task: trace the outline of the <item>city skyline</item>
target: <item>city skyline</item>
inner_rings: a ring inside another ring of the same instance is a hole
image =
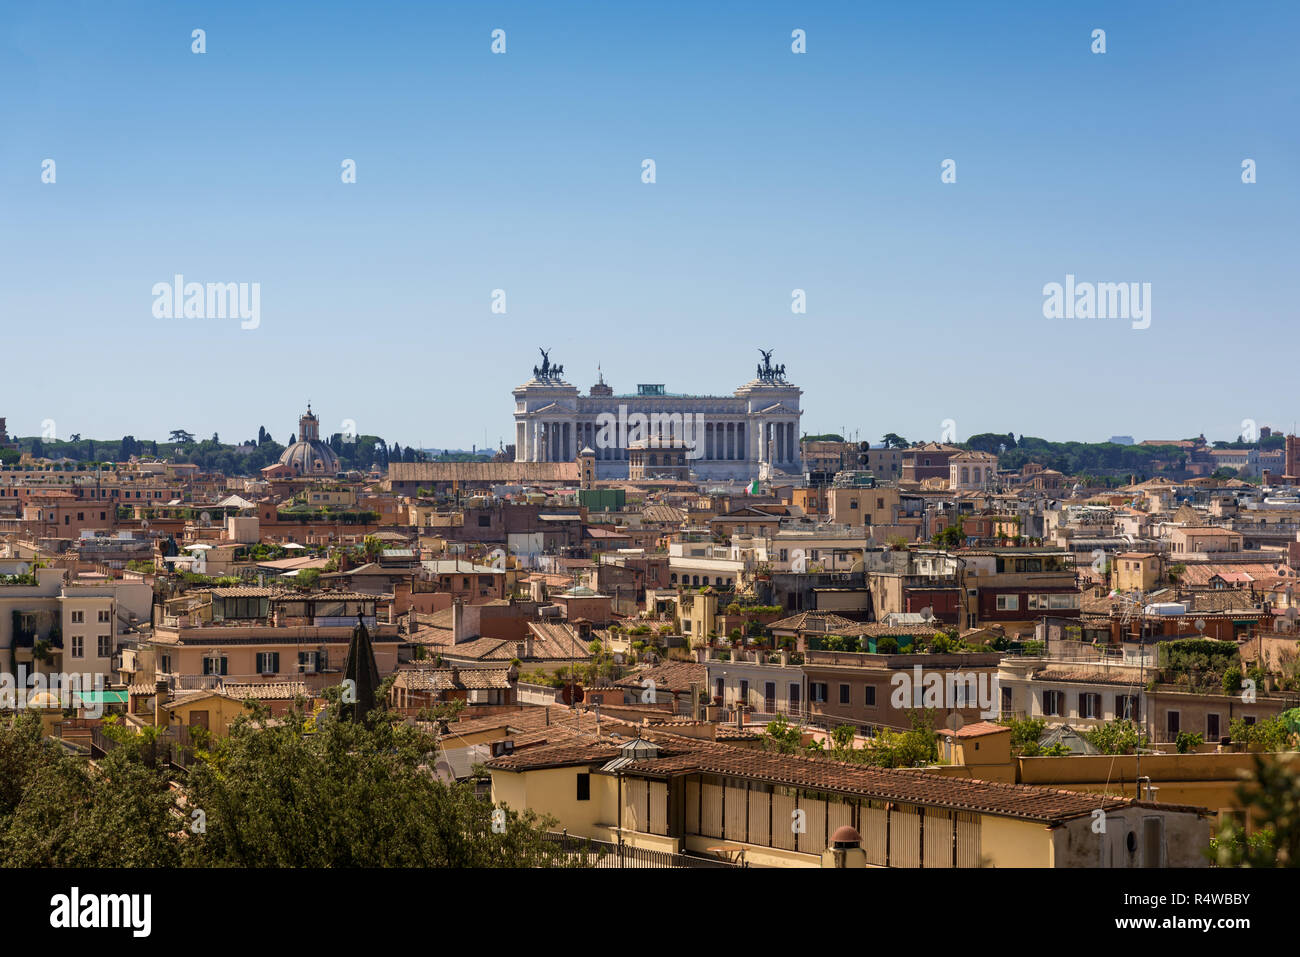
[[[353,30],[349,6],[326,2],[307,19],[246,4],[195,12],[154,4],[133,24],[92,9],[71,29],[46,7],[11,9],[2,15],[11,47],[0,74],[12,90],[0,177],[6,199],[7,349],[46,360],[7,366],[0,387],[14,433],[31,436],[49,418],[66,434],[237,434],[297,411],[309,394],[332,416],[405,445],[464,446],[510,442],[508,391],[524,380],[536,340],[556,349],[574,381],[664,382],[671,391],[717,392],[743,383],[754,346],[775,347],[804,393],[804,432],[825,433],[870,420],[910,438],[935,438],[949,418],[960,436],[1009,429],[1045,437],[1101,442],[1113,434],[1236,436],[1243,418],[1288,429],[1295,418],[1284,376],[1251,376],[1202,392],[1197,386],[1229,326],[1278,351],[1293,343],[1296,130],[1283,122],[1297,70],[1288,45],[1300,12],[1268,3],[1247,19],[1207,4],[1180,5],[1178,19],[1113,3],[1065,12],[1016,5],[940,6],[932,19],[835,3],[814,12],[763,4],[739,18],[669,3],[650,13],[585,7],[386,8]],[[202,283],[260,284],[260,320],[156,318],[152,289],[179,274]],[[1148,328],[1122,319],[1044,319],[1044,287],[1078,282],[1150,284]],[[792,52],[792,30],[806,32],[806,54]],[[494,29],[506,30],[506,53],[492,53]],[[192,30],[205,30],[205,53],[192,53]],[[1093,52],[1093,30],[1106,30],[1105,54]],[[655,160],[656,182],[643,182],[643,160]],[[46,159],[58,164],[55,182],[42,182]],[[1258,181],[1241,181],[1249,158]],[[790,311],[799,290],[807,312]]]

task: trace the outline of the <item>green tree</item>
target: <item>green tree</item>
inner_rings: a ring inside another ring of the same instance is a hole
[[[1011,729],[1011,739],[1010,744],[1013,754],[1029,757],[1039,756],[1042,752],[1040,741],[1046,728],[1046,720],[1039,718],[1008,718],[998,723]]]
[[[955,549],[961,547],[965,542],[965,537],[961,522],[959,519],[957,524],[948,526],[932,537],[932,542],[940,548],[949,549]]]
[[[1242,808],[1256,823],[1256,832],[1252,839],[1247,838],[1243,823],[1235,819],[1226,820],[1217,833],[1211,847],[1212,858],[1222,867],[1300,867],[1300,780],[1295,759],[1270,760],[1256,754],[1252,779],[1238,786],[1237,793]]]
[[[185,842],[185,862],[203,866],[383,867],[390,866],[449,867],[517,866],[550,859],[541,833],[546,823],[530,812],[520,815],[503,808],[500,834],[493,829],[493,808],[465,784],[443,784],[430,774],[438,746],[436,735],[381,708],[372,713],[371,723],[338,720],[338,689],[331,689],[329,706],[321,717],[308,716],[300,706],[274,721],[260,705],[235,722],[228,737],[216,740],[190,771],[186,789],[191,806],[205,810],[206,830]]]
[[[127,738],[92,767],[86,758],[70,754],[42,738],[40,718],[31,712],[0,720],[0,774],[5,784],[0,789],[0,860],[8,867],[168,867],[181,863],[179,833],[182,825],[167,775],[144,760],[156,732]]]
[[[767,749],[783,754],[796,754],[801,748],[802,736],[799,728],[790,724],[784,715],[779,715],[766,725],[764,733],[764,744]]]
[[[1136,753],[1138,749],[1147,747],[1148,741],[1146,735],[1141,733],[1133,722],[1126,720],[1117,720],[1096,726],[1083,732],[1083,737],[1103,754],[1115,755]]]

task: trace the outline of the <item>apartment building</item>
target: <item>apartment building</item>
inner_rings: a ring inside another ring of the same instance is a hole
[[[15,665],[23,665],[29,673],[77,672],[103,675],[107,679],[114,677],[119,636],[133,621],[147,620],[153,590],[142,582],[80,581],[61,568],[31,568],[27,562],[0,561],[0,653]]]
[[[313,692],[330,683],[339,683],[353,629],[360,618],[367,625],[381,677],[396,668],[400,639],[396,622],[390,620],[390,605],[378,596],[345,592],[303,592],[265,587],[236,586],[195,590],[159,607],[152,636],[141,641],[125,677],[130,684],[165,679],[177,687],[206,687],[230,682],[303,680]]]
[[[803,672],[808,686],[808,711],[813,720],[828,727],[846,723],[860,729],[877,728],[910,729],[910,712],[918,709],[934,711],[938,727],[946,727],[955,715],[968,725],[997,712],[1001,699],[994,693],[1001,653],[949,654],[878,654],[809,650],[804,655]]]
[[[485,762],[492,776],[492,800],[518,810],[553,815],[569,834],[631,847],[724,858],[751,866],[860,867],[1205,867],[1211,827],[1202,808],[1121,798],[1104,798],[1105,831],[1094,828],[1099,797],[1077,793],[781,755],[647,729],[634,740],[574,737],[501,754]]]

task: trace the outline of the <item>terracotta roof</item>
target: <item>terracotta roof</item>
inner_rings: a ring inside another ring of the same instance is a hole
[[[685,510],[668,505],[658,504],[653,504],[645,507],[641,513],[642,523],[656,524],[679,525],[686,521],[687,515]]]
[[[471,668],[457,669],[454,679],[451,668],[400,668],[396,674],[396,682],[408,690],[433,691],[503,689],[510,687],[509,668]]]
[[[585,662],[591,658],[591,652],[587,649],[591,639],[584,642],[568,623],[532,622],[528,626],[534,637],[533,653],[529,661],[565,660],[574,659]]]
[[[917,624],[909,624],[889,625],[881,623],[855,624],[838,632],[844,636],[858,636],[877,637],[899,635],[933,635],[942,630],[945,625],[936,619],[931,625]]]
[[[1132,686],[1137,684],[1134,674],[1128,671],[1114,670],[1090,670],[1083,668],[1064,670],[1053,670],[1049,668],[1036,672],[1034,676],[1035,680]]]
[[[469,660],[487,660],[510,661],[518,656],[519,642],[494,638],[480,638],[455,644],[448,642],[440,644],[438,653],[447,658]]]
[[[674,776],[701,772],[903,803],[974,812],[1051,824],[1091,815],[1099,806],[1099,796],[1043,787],[944,777],[922,769],[883,769],[811,757],[791,756],[682,737],[661,730],[645,729],[642,734],[663,747],[660,757],[629,762],[622,771],[653,776]],[[589,739],[527,749],[486,762],[489,769],[521,771],[568,766],[593,765],[619,755],[622,739],[610,741]],[[1199,807],[1101,797],[1102,807],[1134,806],[1175,812],[1204,813]]]
[[[621,755],[620,744],[611,740],[573,740],[560,743],[528,748],[509,755],[503,755],[485,763],[492,770],[521,771],[602,763]]]
[[[831,634],[842,634],[844,629],[857,627],[858,623],[832,612],[822,611],[805,611],[790,617],[774,621],[768,626],[769,630],[804,631]]]
[[[1053,824],[1092,814],[1102,804],[1106,807],[1137,806],[1168,811],[1200,812],[1199,808],[1161,803],[1157,804],[1040,787],[944,777],[925,770],[876,768],[815,758],[805,758],[716,744],[674,756],[632,762],[623,769],[655,775],[703,772],[736,777],[747,777],[777,784],[851,794],[877,799],[966,811]]]
[[[496,484],[511,484],[540,481],[574,482],[579,478],[577,462],[436,462],[432,463],[390,463],[387,472],[388,481],[428,483],[458,481],[469,482],[490,482]]]
[[[618,686],[625,688],[641,688],[643,680],[653,681],[656,687],[671,692],[680,692],[689,691],[693,683],[703,688],[707,681],[707,670],[704,664],[693,662],[668,661],[659,665],[636,671],[614,683]]]
[[[292,700],[300,696],[312,697],[305,684],[299,681],[277,682],[224,683],[222,690],[229,696],[241,700],[252,698],[259,700]]]
[[[963,726],[956,731],[946,729],[938,730],[938,734],[960,738],[975,738],[1000,733],[1010,733],[1011,729],[991,722],[982,721]]]

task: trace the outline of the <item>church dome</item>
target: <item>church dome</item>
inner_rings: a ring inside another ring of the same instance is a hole
[[[299,475],[328,475],[332,476],[340,470],[340,464],[334,451],[324,442],[319,439],[319,420],[308,405],[307,411],[299,420],[299,439],[283,451],[279,460],[280,464],[288,466]]]

